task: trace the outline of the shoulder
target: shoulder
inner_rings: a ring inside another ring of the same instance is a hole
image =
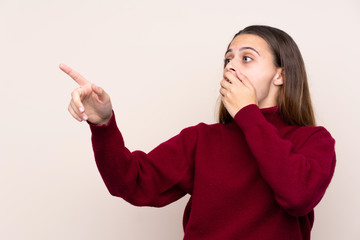
[[[295,127],[291,127],[292,129],[291,134],[289,134],[288,138],[294,142],[297,148],[301,148],[307,145],[311,144],[316,145],[320,144],[334,147],[335,143],[335,140],[330,133],[325,127],[321,126],[297,126]]]
[[[295,132],[300,136],[301,136],[306,139],[306,138],[310,138],[314,137],[318,138],[320,137],[322,138],[333,139],[332,135],[330,133],[325,127],[321,126],[301,126],[300,128],[299,126]]]
[[[184,128],[180,133],[180,134],[185,135],[192,135],[196,134],[196,135],[213,132],[218,130],[224,127],[224,124],[216,123],[212,124],[208,124],[203,122],[201,122],[196,125]]]
[[[196,125],[185,128],[180,132],[181,137],[184,139],[199,142],[197,141],[203,142],[207,142],[222,138],[224,136],[228,136],[230,132],[235,132],[239,131],[235,124],[228,124],[214,123],[210,124],[202,122]]]

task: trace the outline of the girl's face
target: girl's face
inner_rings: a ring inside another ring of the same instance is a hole
[[[246,76],[255,88],[258,102],[260,108],[275,106],[277,103],[277,97],[279,93],[280,86],[283,84],[282,69],[275,66],[273,62],[273,56],[266,41],[257,35],[249,34],[241,34],[233,39],[225,55],[225,64],[224,73],[230,71],[236,76],[235,72],[239,72]]]

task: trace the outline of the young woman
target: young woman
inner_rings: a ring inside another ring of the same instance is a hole
[[[185,129],[176,136],[163,143],[147,154],[141,151],[130,152],[125,146],[122,136],[117,127],[109,96],[103,89],[92,84],[75,71],[64,65],[60,65],[61,69],[76,81],[80,86],[72,94],[69,110],[72,116],[79,121],[86,120],[90,123],[93,147],[98,168],[110,193],[138,206],[151,206],[160,207],[172,203],[187,194],[191,195],[184,214],[183,223],[185,240],[238,239],[278,239],[285,240],[310,239],[310,233],[314,219],[313,210],[323,196],[334,173],[335,161],[334,140],[324,127],[316,127],[310,97],[305,69],[301,54],[296,44],[289,35],[278,29],[266,26],[250,26],[237,33],[229,45],[225,55],[225,59],[223,79],[220,84],[221,102],[219,114],[219,123],[210,125],[202,123]]]

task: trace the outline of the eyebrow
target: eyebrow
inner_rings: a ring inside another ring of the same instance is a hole
[[[251,47],[243,47],[238,50],[241,51],[248,49],[251,50],[255,52],[260,56],[261,56],[257,50]],[[225,54],[225,56],[228,52],[232,52],[232,49],[228,49]]]

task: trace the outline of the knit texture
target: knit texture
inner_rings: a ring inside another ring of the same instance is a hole
[[[335,141],[324,127],[287,126],[280,117],[278,107],[259,109],[257,105],[248,105],[238,112],[230,124],[200,124],[184,129],[176,136],[161,144],[147,154],[141,151],[129,151],[125,146],[124,141],[116,123],[114,114],[108,125],[98,126],[91,125],[93,150],[98,168],[106,186],[111,194],[122,198],[135,206],[147,206],[162,207],[175,201],[187,194],[191,196],[184,213],[183,223],[184,227],[184,240],[235,240],[239,239],[254,240],[285,240],[310,239],[310,233],[314,219],[313,209],[320,201],[333,176],[335,165]]]

